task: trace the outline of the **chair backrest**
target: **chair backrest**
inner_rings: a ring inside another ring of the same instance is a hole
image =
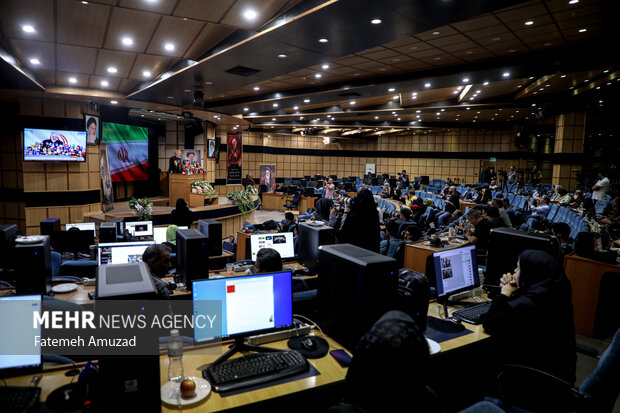
[[[599,214],[604,215],[610,204],[610,201],[606,200],[598,200],[595,205],[595,210],[596,214]]]
[[[293,204],[298,204],[300,200],[301,196],[301,191],[296,191],[293,198],[291,202]]]
[[[552,220],[556,214],[560,207],[556,204],[552,204],[550,208],[549,213],[547,217],[547,220]]]

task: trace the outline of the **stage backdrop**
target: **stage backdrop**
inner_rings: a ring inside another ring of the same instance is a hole
[[[260,172],[260,184],[263,184],[267,186],[269,192],[273,192],[275,188],[276,172],[276,164],[259,164]]]
[[[227,172],[226,185],[242,185],[242,133],[229,133],[227,135]]]
[[[109,161],[111,176],[113,182],[125,181],[148,180],[148,129],[143,127],[132,126],[106,122],[102,122],[102,141],[107,144]]]

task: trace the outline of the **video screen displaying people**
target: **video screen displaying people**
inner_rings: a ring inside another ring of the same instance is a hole
[[[24,161],[70,161],[83,162],[86,158],[86,132],[49,130],[39,129],[24,129]]]

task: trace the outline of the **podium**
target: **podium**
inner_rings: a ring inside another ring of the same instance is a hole
[[[207,174],[195,174],[189,175],[177,173],[169,173],[169,206],[175,207],[178,198],[184,198],[189,204],[189,200],[191,192],[191,182],[198,180],[207,180]]]

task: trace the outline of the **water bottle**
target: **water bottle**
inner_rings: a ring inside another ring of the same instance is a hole
[[[181,382],[184,377],[184,372],[182,359],[183,353],[183,344],[177,328],[170,331],[170,338],[168,344],[168,353],[169,359],[168,376],[170,381],[177,382]]]

